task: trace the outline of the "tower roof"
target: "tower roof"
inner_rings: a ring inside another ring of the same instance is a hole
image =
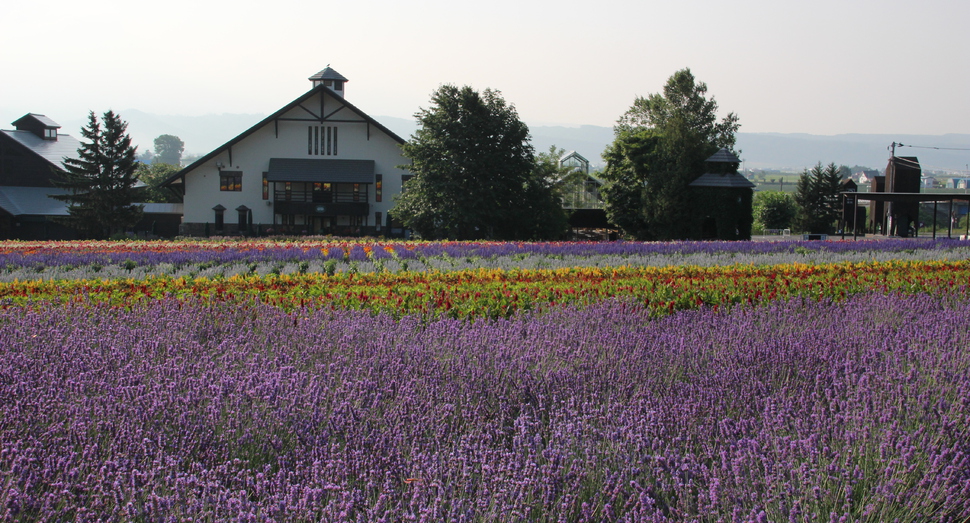
[[[722,148],[706,160],[706,162],[723,163],[736,163],[740,164],[741,160],[734,154],[725,148]]]
[[[706,160],[706,162],[716,164],[730,164],[729,168],[712,166],[710,167],[721,172],[706,173],[702,175],[688,185],[695,187],[747,188],[754,188],[754,184],[736,172],[737,166],[741,161],[737,156],[726,148],[722,148]]]
[[[688,185],[692,187],[709,187],[732,188],[754,188],[755,184],[746,179],[739,174],[735,173],[719,174],[721,173],[707,173],[702,175]]]
[[[61,126],[49,118],[44,115],[35,113],[30,113],[11,123],[18,128],[25,127],[29,127],[38,123],[42,126],[48,128],[60,128]]]
[[[322,70],[308,78],[311,81],[331,80],[344,81],[348,81],[347,79],[328,65],[325,69]]]

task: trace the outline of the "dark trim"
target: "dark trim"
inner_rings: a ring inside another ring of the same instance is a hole
[[[291,118],[279,118],[276,120],[281,121],[308,122],[312,122],[320,124],[325,123],[346,123],[361,124],[368,123],[360,120],[335,119],[327,118],[323,120],[317,119]]]
[[[343,203],[326,203],[304,202],[296,202],[281,200],[274,200],[274,213],[282,215],[290,214],[295,215],[320,216],[369,216],[369,204],[365,202]],[[321,211],[317,208],[322,208],[325,210]]]
[[[311,111],[301,104],[299,104],[299,108],[303,109],[305,111],[312,116],[313,116],[313,120],[310,121],[319,121],[320,117],[316,114]],[[281,118],[276,119],[279,120],[288,120],[290,119]]]
[[[342,107],[339,108],[331,112],[323,117],[322,122],[334,121],[338,121],[336,120],[331,120],[330,117],[339,112],[344,108]],[[351,122],[346,120],[345,120],[345,122]]]

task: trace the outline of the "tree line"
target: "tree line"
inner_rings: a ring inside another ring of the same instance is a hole
[[[424,239],[552,240],[565,238],[569,230],[568,215],[562,204],[563,198],[587,177],[558,163],[564,151],[553,146],[548,152],[535,153],[527,126],[497,89],[478,90],[446,84],[433,91],[430,106],[415,113],[419,128],[401,150],[411,164],[401,166],[412,174],[397,196],[391,215]],[[607,167],[596,176],[602,184],[600,195],[608,220],[628,238],[640,240],[698,239],[701,234],[697,217],[699,206],[712,206],[689,187],[706,170],[705,160],[720,149],[733,153],[740,119],[732,112],[718,119],[718,105],[688,68],[673,73],[661,92],[637,98],[614,126],[614,140],[603,154]],[[166,202],[178,199],[159,185],[178,170],[185,144],[174,135],[156,137],[154,154],[145,154],[138,160],[125,123],[118,115],[108,110],[100,122],[92,111],[81,134],[84,139],[76,159],[64,159],[65,170],[57,185],[70,191],[55,197],[69,203],[66,223],[87,237],[107,237],[130,228],[140,219],[141,209],[131,202]],[[800,177],[797,195],[758,193],[752,211],[750,198],[741,206],[736,229],[728,239],[750,238],[752,219],[762,228],[794,228],[812,232],[828,231],[839,217],[838,198],[840,172],[833,164],[824,169],[820,164]],[[143,186],[138,193],[135,188],[140,179]]]
[[[558,166],[561,149],[536,155],[530,144],[527,125],[520,121],[514,107],[503,100],[499,91],[488,89],[480,93],[467,86],[444,85],[432,94],[430,107],[415,114],[420,128],[402,150],[412,164],[403,166],[414,174],[397,200],[393,215],[423,238],[482,239],[561,239],[567,231],[566,215],[561,203],[564,192],[585,179]],[[721,148],[733,152],[740,123],[734,112],[718,119],[716,101],[707,95],[707,84],[698,81],[688,68],[672,74],[661,93],[637,98],[614,126],[614,140],[603,154],[607,167],[596,175],[603,183],[600,193],[608,220],[622,231],[624,237],[640,240],[690,239],[700,237],[698,191],[691,191],[688,185],[706,171],[705,160]],[[834,165],[824,168],[820,165],[802,174],[797,195],[759,193],[755,209],[737,221],[748,230],[738,231],[733,238],[749,238],[752,221],[762,228],[794,228],[810,232],[829,232],[839,217],[840,171]]]
[[[433,93],[431,107],[415,114],[420,126],[412,139],[402,147],[404,154],[412,163],[405,167],[416,176],[406,183],[393,212],[394,216],[423,237],[465,239],[561,239],[568,230],[567,218],[561,202],[564,190],[585,179],[558,167],[555,146],[549,154],[536,156],[530,144],[527,126],[519,120],[515,108],[504,101],[497,90],[486,89],[482,94],[467,86],[444,85]],[[739,122],[733,113],[719,120],[715,100],[706,96],[707,85],[696,80],[688,68],[671,76],[662,93],[637,98],[615,127],[615,139],[604,154],[608,166],[600,175],[604,183],[600,193],[609,221],[619,227],[627,237],[643,240],[687,239],[697,232],[690,215],[694,210],[688,185],[704,171],[704,160],[722,148],[733,149]]]
[[[798,179],[795,194],[778,191],[765,191],[757,193],[754,198],[754,221],[757,227],[764,230],[792,229],[799,232],[830,234],[836,231],[836,226],[842,217],[843,207],[841,196],[843,180],[849,177],[850,173],[844,166],[838,167],[832,162],[826,167],[819,163],[811,169],[805,169]]]

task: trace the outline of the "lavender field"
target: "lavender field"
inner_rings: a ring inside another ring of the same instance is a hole
[[[90,304],[0,309],[0,519],[7,521],[535,521],[539,522],[970,521],[970,298],[962,294],[898,296],[866,294],[835,303],[796,300],[721,312],[685,311],[655,320],[631,302],[610,300],[582,309],[567,307],[495,321],[393,319],[361,312],[304,310],[289,314],[268,306],[165,300],[138,303],[127,309]]]

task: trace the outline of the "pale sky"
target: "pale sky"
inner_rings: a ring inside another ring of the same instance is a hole
[[[56,121],[82,120],[89,111],[137,109],[148,113],[190,116],[229,113],[270,114],[311,88],[308,77],[329,65],[349,79],[346,98],[368,114],[411,118],[441,83],[499,89],[528,125],[612,126],[637,96],[660,92],[668,76],[687,66],[706,85],[722,111],[738,114],[742,132],[926,134],[970,133],[970,35],[970,3],[965,0],[881,1],[831,0],[800,1],[774,0],[557,1],[354,0],[309,2],[290,0],[168,0],[159,2],[47,0],[5,3],[0,38],[0,129],[27,112],[43,113]]]

